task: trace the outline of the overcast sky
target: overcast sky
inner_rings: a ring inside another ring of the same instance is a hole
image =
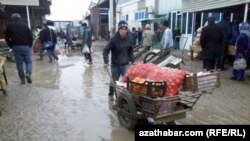
[[[99,1],[97,0],[52,0],[52,4],[50,7],[51,11],[51,15],[46,17],[47,19],[54,20],[68,20],[72,21],[77,20],[82,20],[82,16],[85,15],[86,11],[87,11],[89,6],[91,2],[92,1],[96,3]]]

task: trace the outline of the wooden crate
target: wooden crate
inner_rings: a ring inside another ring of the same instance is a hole
[[[166,94],[166,90],[167,86],[166,82],[154,82],[146,81],[146,82],[142,84],[134,82],[129,79],[128,78],[127,85],[127,91],[128,89],[131,93],[141,95],[153,97],[158,96],[165,96]]]
[[[155,116],[157,116],[173,112],[175,111],[175,106],[176,108],[177,101],[172,100],[168,97],[162,97],[154,98],[142,96],[140,98],[141,108],[142,106],[142,111],[148,115]]]
[[[220,86],[220,73],[218,72],[210,72],[200,75],[196,74],[198,73],[194,73],[193,75],[187,74],[184,81],[183,88],[184,91],[190,91],[194,92],[201,91],[210,91]]]

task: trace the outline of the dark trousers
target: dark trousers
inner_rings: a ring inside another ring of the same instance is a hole
[[[214,68],[220,69],[221,68],[220,65],[219,59],[213,58],[211,59],[203,59],[203,69],[206,69],[207,71],[212,70],[216,69]]]
[[[148,51],[150,50],[151,46],[145,46],[145,50]]]
[[[91,52],[88,53],[83,53],[83,54],[85,58],[85,60],[89,60],[87,61],[92,62],[92,57],[91,53],[93,53],[91,51],[91,47],[89,47],[89,51]],[[83,47],[81,47],[81,52],[83,52]]]
[[[55,46],[50,47],[48,48],[44,48],[43,44],[40,49],[40,57],[43,57],[43,53],[46,49],[47,50],[48,56],[50,61],[53,61],[53,59],[58,59],[58,58],[55,52]]]
[[[111,68],[111,72],[112,78],[114,83],[119,80],[120,75],[121,76],[124,76],[129,66],[130,65],[112,65]],[[114,88],[111,86],[110,85],[109,91],[109,95],[113,95],[114,93]]]
[[[55,52],[55,46],[52,47],[47,49],[48,54],[50,62],[51,61],[53,61],[53,59],[58,59],[58,58]]]
[[[220,60],[221,69],[224,69],[224,67],[226,60],[228,57],[228,49],[229,43],[223,43],[222,46],[222,50]]]
[[[232,77],[238,80],[244,80],[245,76],[245,70],[235,70],[233,69],[232,75],[234,76]]]
[[[19,78],[22,79],[20,80],[25,79],[25,74],[23,66],[23,63],[25,63],[26,76],[27,75],[31,75],[32,71],[32,63],[31,54],[31,50],[29,46],[13,46],[13,51],[15,58],[15,60],[18,72]]]
[[[175,41],[173,47],[173,48],[178,49],[180,49],[180,41]]]

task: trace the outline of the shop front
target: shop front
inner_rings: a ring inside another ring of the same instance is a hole
[[[189,47],[191,51],[191,58],[192,56],[192,52],[197,52],[198,54],[201,50],[200,45],[198,40],[199,38],[199,34],[197,31],[206,24],[206,20],[208,16],[213,16],[216,18],[216,22],[218,22],[221,20],[223,12],[224,13],[228,13],[232,16],[229,17],[232,24],[237,18],[240,22],[249,22],[250,20],[249,6],[250,0],[223,0],[219,1],[205,0],[183,0],[182,13],[183,15],[192,13],[193,17],[193,21],[192,32],[193,32],[192,41]],[[230,45],[229,47],[228,54],[230,55],[234,55],[234,45]]]

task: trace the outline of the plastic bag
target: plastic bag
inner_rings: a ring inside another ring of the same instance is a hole
[[[57,45],[55,49],[55,54],[58,55],[62,55],[62,53],[59,47]]]
[[[235,61],[234,61],[233,65],[233,69],[238,70],[245,70],[247,68],[246,61],[243,57],[242,55],[239,55]]]
[[[90,53],[89,47],[85,44],[82,50],[82,53]]]
[[[54,43],[51,41],[46,41],[48,42],[44,42],[44,48],[46,49],[52,47],[53,47]]]

